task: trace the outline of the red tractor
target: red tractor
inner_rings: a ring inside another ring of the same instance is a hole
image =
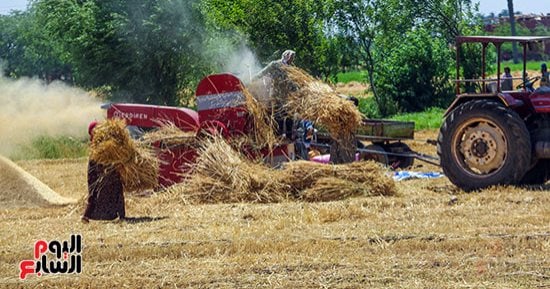
[[[456,67],[457,71],[456,90],[456,98],[446,112],[444,121],[439,133],[437,149],[443,171],[452,183],[467,191],[479,189],[498,184],[544,184],[550,175],[550,87],[544,86],[534,89],[534,85],[541,77],[528,77],[526,71],[527,48],[531,49],[537,43],[550,42],[550,37],[509,37],[465,36],[456,38]],[[517,42],[523,47],[523,71],[520,84],[513,90],[502,91],[503,78],[501,80],[501,50],[503,43]],[[461,44],[476,43],[482,45],[482,74],[480,79],[464,79],[460,77],[460,54]],[[491,79],[486,76],[486,57],[487,49],[490,44],[495,46],[497,54],[497,76]],[[474,84],[475,91],[465,91],[465,84]]]

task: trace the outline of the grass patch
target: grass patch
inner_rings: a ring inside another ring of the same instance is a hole
[[[53,137],[47,136],[39,136],[31,141],[29,144],[22,146],[20,150],[11,157],[16,160],[33,159],[50,159],[73,158],[79,158],[87,155],[87,141],[66,136]]]
[[[367,70],[362,70],[364,71],[357,71],[341,72],[336,75],[336,82],[343,83],[348,83],[353,81],[360,82],[366,82],[367,74]]]
[[[415,122],[415,130],[430,129],[436,129],[440,127],[442,123],[443,119],[444,109],[432,107],[426,110],[427,111],[412,113],[408,113],[397,115],[391,117],[392,120],[403,121],[411,121]]]
[[[505,72],[504,71],[504,67],[510,67],[510,68],[513,73],[514,71],[519,72],[523,71],[523,63],[521,59],[520,58],[520,62],[516,64],[513,63],[513,61],[505,61],[501,63],[501,73]],[[527,64],[527,70],[532,70],[539,71],[540,69],[540,64],[544,62],[545,61],[528,61]],[[496,69],[496,64],[495,66],[495,71]]]

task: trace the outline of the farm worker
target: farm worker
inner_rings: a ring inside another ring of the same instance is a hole
[[[509,67],[505,67],[504,69],[504,73],[501,77],[501,90],[504,91],[508,91],[513,90],[513,82],[510,68]]]
[[[548,70],[547,72],[547,67],[546,63],[542,63],[541,66],[541,76],[540,85],[541,87],[546,86],[550,86],[550,79],[549,81],[550,76]]]
[[[115,167],[111,166],[104,166],[91,160],[88,163],[88,195],[86,208],[82,217],[82,221],[86,223],[90,220],[112,220],[118,218],[125,219],[125,209],[123,191],[123,185],[119,174]],[[90,136],[90,140],[93,140],[93,135],[97,122],[93,121],[89,126],[88,131]]]
[[[302,120],[298,122],[298,127],[297,131],[302,135],[298,135],[299,141],[295,143],[297,156],[301,159],[305,160],[309,160],[309,152],[314,133],[314,126],[312,122],[307,120]]]

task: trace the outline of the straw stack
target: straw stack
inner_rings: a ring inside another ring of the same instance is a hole
[[[322,201],[337,200],[357,196],[393,195],[397,192],[392,178],[384,174],[385,168],[374,162],[362,162],[343,165],[327,165],[304,161],[293,162],[286,164],[282,170],[275,170],[260,163],[252,162],[235,150],[222,137],[212,137],[203,140],[196,165],[193,172],[185,182],[174,186],[167,190],[175,196],[179,196],[192,203],[218,203],[251,202],[261,203],[270,202],[278,202],[287,200]]]
[[[396,189],[394,181],[388,176],[384,174],[387,171],[380,164],[373,161],[360,162],[338,165],[327,165],[313,162],[303,161],[297,161],[286,163],[282,172],[287,176],[281,179],[290,187],[298,193],[304,199],[310,201],[314,200],[318,201],[333,200],[336,193],[342,198],[360,195],[368,196],[377,195],[396,195]]]
[[[143,190],[155,188],[158,184],[159,165],[159,161],[155,154],[149,146],[133,141],[130,137],[128,132],[125,128],[126,124],[124,120],[114,119],[110,119],[98,125],[94,130],[94,136],[90,148],[90,160],[105,166],[111,166],[117,169],[124,185],[124,190],[128,192],[138,190]]]
[[[281,68],[287,76],[289,81],[295,84],[298,89],[294,91],[289,91],[286,97],[285,109],[290,115],[297,114],[303,119],[307,119],[326,128],[334,139],[344,139],[355,133],[362,119],[361,115],[357,108],[351,102],[341,98],[336,94],[330,86],[315,79],[304,71],[294,66],[281,66]]]
[[[284,184],[271,176],[276,174],[274,170],[269,168],[262,164],[249,161],[241,154],[235,150],[221,137],[214,136],[209,138],[205,138],[199,150],[199,155],[191,177],[185,182],[171,189],[186,195],[192,201],[203,203],[234,202],[256,202],[260,203],[281,201],[287,198]]]

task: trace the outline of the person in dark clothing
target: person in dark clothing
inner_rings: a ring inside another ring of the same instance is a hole
[[[119,174],[115,167],[111,166],[104,166],[89,159],[88,166],[88,190],[87,205],[82,218],[82,222],[88,222],[89,219],[96,220],[113,220],[117,218],[125,219],[125,210],[123,190],[123,185]],[[98,123],[94,122],[90,124],[89,131],[91,141],[93,138],[93,129]]]

